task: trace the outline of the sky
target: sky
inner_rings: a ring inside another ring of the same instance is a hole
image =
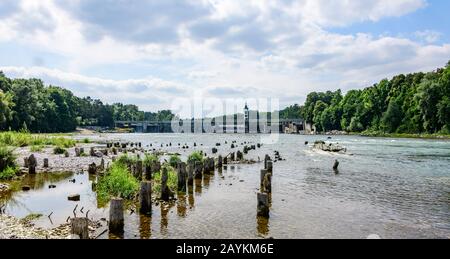
[[[207,98],[277,98],[282,107],[296,103],[302,104],[310,91],[345,90],[367,87],[383,79],[402,73],[430,71],[443,66],[450,60],[450,1],[436,0],[178,0],[0,0],[0,69],[11,78],[41,78],[48,84],[65,87],[81,97],[90,96],[108,103],[120,102],[134,104],[147,111],[169,109],[178,98],[202,97]]]

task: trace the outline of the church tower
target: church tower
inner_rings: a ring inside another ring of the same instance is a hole
[[[250,111],[246,102],[244,109],[244,113],[245,127],[245,132],[246,134],[250,133]]]

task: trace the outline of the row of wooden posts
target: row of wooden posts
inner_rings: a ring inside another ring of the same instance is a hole
[[[270,203],[272,191],[272,186],[273,166],[273,162],[270,157],[271,156],[266,155],[264,161],[264,169],[261,170],[260,177],[260,191],[257,195],[257,215],[261,217],[270,218]]]

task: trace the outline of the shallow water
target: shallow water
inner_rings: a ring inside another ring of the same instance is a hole
[[[384,238],[450,238],[450,142],[436,140],[367,138],[354,136],[336,136],[331,140],[347,147],[349,154],[343,155],[317,152],[304,145],[305,141],[313,142],[326,137],[315,136],[281,135],[278,142],[250,152],[246,157],[257,160],[277,150],[285,160],[274,163],[273,189],[271,215],[269,221],[256,218],[256,196],[259,186],[259,172],[263,164],[229,166],[221,172],[216,171],[215,175],[195,184],[194,194],[179,197],[176,205],[172,207],[154,206],[151,218],[126,211],[125,238],[357,238],[365,238],[371,234],[377,234]],[[108,208],[98,208],[88,174],[73,174],[60,176],[36,176],[43,179],[27,179],[35,189],[27,193],[21,192],[14,193],[7,204],[6,213],[22,218],[31,213],[53,214],[50,220],[46,216],[37,221],[37,225],[49,227],[62,223],[71,215],[76,204],[95,219],[107,218]],[[240,150],[243,142],[259,143],[261,135],[226,135],[150,134],[108,134],[98,137],[104,139],[118,139],[152,145],[158,149],[164,143],[164,150],[181,153],[184,158],[192,151],[194,141],[198,144],[197,148],[211,155],[211,148],[220,142],[219,155],[231,153],[231,141],[236,140]],[[81,193],[81,201],[77,203],[67,201],[67,196],[74,193]],[[336,158],[340,161],[339,174],[333,173],[332,166]],[[192,148],[186,151],[177,146],[187,144]],[[49,182],[55,182],[57,189],[48,189]],[[68,181],[75,178],[75,184]],[[166,147],[171,142],[173,147]]]

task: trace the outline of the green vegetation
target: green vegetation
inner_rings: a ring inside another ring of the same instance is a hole
[[[33,145],[32,147],[31,145],[30,151],[33,152],[41,152],[44,148],[44,146],[40,145]]]
[[[121,121],[136,120],[170,120],[175,116],[169,111],[161,111],[157,113],[153,113],[140,111],[136,105],[126,105],[119,103],[110,105],[104,104],[99,100],[95,100],[89,97],[81,98],[74,96],[72,92],[66,89],[55,86],[45,86],[42,80],[36,79],[12,79],[8,78],[0,70],[0,130],[12,130],[14,131],[25,130],[37,133],[64,132],[70,132],[75,130],[77,126],[92,126],[113,127],[115,120]]]
[[[34,146],[43,146],[48,145],[57,146],[65,148],[69,148],[76,145],[76,141],[72,139],[59,136],[55,136],[36,134],[32,134],[28,132],[15,132],[9,131],[7,132],[0,132],[0,145],[19,147]]]
[[[334,130],[344,130],[350,132],[370,132],[377,135],[390,133],[399,134],[440,134],[445,135],[450,133],[450,61],[445,68],[428,73],[417,73],[405,75],[399,75],[390,80],[385,79],[371,87],[361,90],[351,90],[344,97],[340,90],[333,92],[318,93],[314,92],[309,94],[304,106],[300,108],[300,114],[309,123],[313,123],[319,132],[324,132]]]
[[[177,155],[172,155],[169,160],[169,163],[171,167],[176,168],[177,164],[181,162],[181,160],[179,156]]]
[[[13,179],[16,175],[17,169],[16,167],[11,167],[7,166],[3,171],[0,171],[0,180],[9,180]]]
[[[92,143],[91,142],[91,140],[87,138],[85,138],[80,142],[86,144]]]
[[[58,146],[53,149],[53,153],[57,155],[65,154],[66,151],[67,150],[61,147]]]
[[[16,156],[14,154],[14,150],[8,147],[0,145],[0,180],[8,180],[14,177],[16,173],[17,169],[17,166],[15,160],[16,160]]]
[[[202,152],[197,151],[193,152],[190,156],[189,154],[188,160],[188,163],[203,162],[204,156]]]
[[[167,186],[173,191],[177,190],[177,182],[178,180],[176,171],[170,166],[165,165],[164,167],[166,168],[168,173],[168,177]],[[161,193],[161,172],[160,172],[153,174],[152,191],[154,193]]]
[[[100,204],[104,204],[108,202],[111,197],[120,197],[126,199],[133,199],[137,193],[139,189],[139,183],[128,170],[127,166],[119,162],[115,162],[109,169],[106,174],[106,175],[100,178],[97,187],[97,197]]]
[[[155,154],[146,154],[143,162],[143,165],[147,167],[148,166],[150,166],[155,163],[159,161],[159,157]]]

